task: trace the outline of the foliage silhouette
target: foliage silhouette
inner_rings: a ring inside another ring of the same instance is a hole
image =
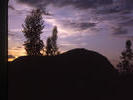
[[[32,13],[31,11],[30,15],[27,16],[25,20],[25,24],[22,24],[23,29],[22,33],[23,32],[26,39],[27,39],[24,43],[25,49],[27,53],[28,56],[40,56],[42,55],[41,50],[42,52],[44,48],[44,44],[43,42],[40,38],[40,36],[43,32],[42,31],[44,27],[44,22],[42,17],[42,13],[40,9],[35,9],[37,10],[32,10]]]
[[[51,37],[48,37],[46,43],[46,55],[50,56],[51,54],[52,56],[52,48],[51,41]]]
[[[120,72],[125,73],[132,73],[133,71],[133,61],[132,63],[133,57],[133,53],[131,48],[132,44],[130,40],[127,40],[126,43],[126,50],[122,52],[120,57],[121,61],[120,63],[119,61],[119,64],[117,66]]]
[[[50,56],[54,56],[59,54],[58,48],[57,45],[57,41],[58,35],[57,37],[58,30],[57,32],[57,27],[55,26],[53,30],[52,36],[47,38],[46,45],[46,55]]]

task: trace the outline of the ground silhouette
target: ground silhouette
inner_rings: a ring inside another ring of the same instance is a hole
[[[14,62],[9,63],[8,86],[8,91],[9,89],[8,96],[9,100],[50,100],[54,99],[63,100],[74,100],[78,99],[83,100],[111,100],[115,99],[119,100],[121,98],[125,98],[130,94],[126,91],[125,91],[120,90],[124,87],[126,89],[127,82],[130,82],[130,87],[131,85],[131,78],[127,81],[125,81],[124,77],[119,76],[118,73],[112,65],[107,59],[107,58],[98,53],[84,49],[74,49],[59,55],[55,56],[30,56],[20,57],[13,61]],[[126,94],[124,95],[120,95],[124,93]]]

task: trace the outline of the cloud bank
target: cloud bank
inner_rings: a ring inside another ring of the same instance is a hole
[[[80,9],[83,9],[94,8],[98,6],[112,4],[113,2],[113,0],[18,0],[18,2],[23,3],[29,4],[29,5],[37,7],[42,7],[50,5],[53,5],[59,7],[69,6],[70,5]]]

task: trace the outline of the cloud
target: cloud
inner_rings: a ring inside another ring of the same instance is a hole
[[[47,7],[52,5],[52,9],[51,9],[56,16],[60,10],[58,10],[62,7],[64,7],[66,8],[64,11],[62,10],[60,14],[67,16],[68,17],[66,18],[71,17],[72,14],[74,18],[75,13],[77,13],[77,9],[75,9],[71,8],[71,7],[74,7],[80,9],[79,11],[81,12],[78,12],[85,15],[83,16],[79,14],[78,16],[77,14],[78,18],[81,18],[80,21],[85,18],[85,17],[89,19],[91,17],[92,19],[92,15],[94,15],[93,20],[95,17],[97,21],[98,20],[103,19],[100,21],[107,20],[116,20],[116,18],[118,19],[122,16],[120,15],[126,15],[128,13],[132,13],[131,10],[133,10],[133,6],[130,5],[133,3],[133,0],[16,0],[20,3],[23,3],[32,6],[32,7],[41,8],[46,14],[50,15],[52,14],[47,13]],[[74,23],[76,22],[72,23],[64,24],[67,26],[68,24],[72,27],[74,28],[76,25],[77,29],[84,29],[82,30],[89,28],[87,27],[95,26],[95,24],[93,23],[91,24],[82,22],[80,23]],[[88,8],[93,8],[93,12],[92,13],[88,13],[89,10],[92,10]],[[59,9],[54,10],[53,11],[54,7],[58,7]],[[67,9],[66,7],[67,5],[72,9]],[[75,18],[77,18],[76,15]],[[75,10],[76,12],[73,11]],[[63,9],[65,8],[62,8]],[[123,11],[123,14],[122,13]],[[115,14],[117,15],[114,15]]]
[[[10,5],[8,5],[8,8],[14,11],[18,14],[22,14],[26,12],[30,13],[28,11],[24,10],[17,10],[14,6]]]
[[[38,8],[43,7],[50,5],[50,4],[55,6],[62,7],[71,5],[75,7],[80,9],[84,9],[93,8],[98,6],[112,4],[113,2],[113,0],[18,0],[18,2],[27,4],[35,7],[40,7]]]
[[[11,37],[15,37],[15,34],[11,33],[13,32],[8,32],[8,36]]]
[[[23,47],[19,46],[16,48],[20,49]]]
[[[133,1],[133,0],[113,0],[113,3],[111,3],[108,5],[102,6],[97,9],[96,10],[97,13],[100,14],[106,14],[117,13],[122,12],[124,14],[130,13],[132,12],[129,12],[133,10],[133,5],[132,7]]]
[[[56,7],[59,7],[72,6],[76,8],[83,9],[94,8],[98,10],[98,13],[108,14],[109,13],[115,13],[125,10],[132,10],[133,8],[132,3],[133,5],[133,0],[16,0],[20,3],[28,4],[28,5],[39,8],[44,9],[49,5],[52,5]],[[100,7],[102,8],[99,8]]]
[[[121,22],[120,25],[127,26],[132,26],[133,28],[133,19],[130,19],[124,22]]]
[[[70,27],[71,26],[80,30],[85,30],[91,27],[95,27],[97,25],[94,23],[85,23],[81,22],[83,23],[70,23]]]
[[[128,31],[122,27],[120,26],[116,28],[114,28],[113,32],[114,30],[113,34],[116,35],[124,35],[128,34]]]
[[[123,6],[122,7],[128,10],[129,10],[133,9],[132,3],[133,5],[133,0],[117,0],[119,4]],[[116,1],[116,0],[115,0],[115,1]]]
[[[89,22],[81,21],[75,20],[72,18],[68,19],[60,19],[62,20],[58,19],[56,21],[57,24],[61,25],[61,27],[65,27],[63,28],[68,29],[80,31],[88,29],[96,26],[97,23]]]
[[[129,39],[133,41],[133,36],[127,36],[127,39]]]
[[[8,5],[8,8],[12,10],[16,10],[12,5]]]
[[[71,29],[79,31],[88,29],[89,28],[97,26],[96,25],[96,23],[92,23],[82,22],[75,22],[77,21],[73,22],[72,22],[68,20],[63,20],[65,21],[59,21],[62,23],[59,23],[63,25],[63,27],[67,27]]]
[[[102,9],[97,9],[96,12],[98,14],[106,14],[117,13],[121,11],[121,10],[116,8],[111,5],[110,6],[101,8]]]
[[[14,59],[16,57],[12,55],[8,55],[9,60],[10,59]]]

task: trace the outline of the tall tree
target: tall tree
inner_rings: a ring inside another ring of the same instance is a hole
[[[52,50],[52,48],[51,37],[48,37],[46,43],[46,55],[48,56],[52,56],[53,55]]]
[[[122,52],[120,58],[121,60],[117,66],[120,72],[124,72],[128,73],[133,72],[133,52],[131,48],[132,44],[130,40],[127,40],[126,43],[126,50]]]
[[[57,36],[58,30],[57,32],[57,27],[55,26],[53,30],[52,37],[51,36],[52,44],[53,55],[56,55],[58,53],[57,40],[58,37]]]
[[[44,22],[42,17],[42,13],[40,9],[35,9],[37,10],[32,10],[32,13],[31,11],[30,15],[27,16],[25,20],[25,24],[22,24],[23,29],[22,33],[23,32],[26,39],[25,44],[24,42],[25,49],[27,53],[27,55],[32,56],[41,56],[42,54],[41,52],[44,48],[44,44],[42,40],[41,41],[40,36],[43,32],[42,31],[44,28]]]
[[[46,45],[47,43],[46,50],[46,54],[50,56],[51,54],[51,56],[55,56],[55,55],[59,54],[57,43],[57,37],[58,39],[57,33],[58,33],[56,25],[53,29],[52,36],[47,38],[47,42]]]

